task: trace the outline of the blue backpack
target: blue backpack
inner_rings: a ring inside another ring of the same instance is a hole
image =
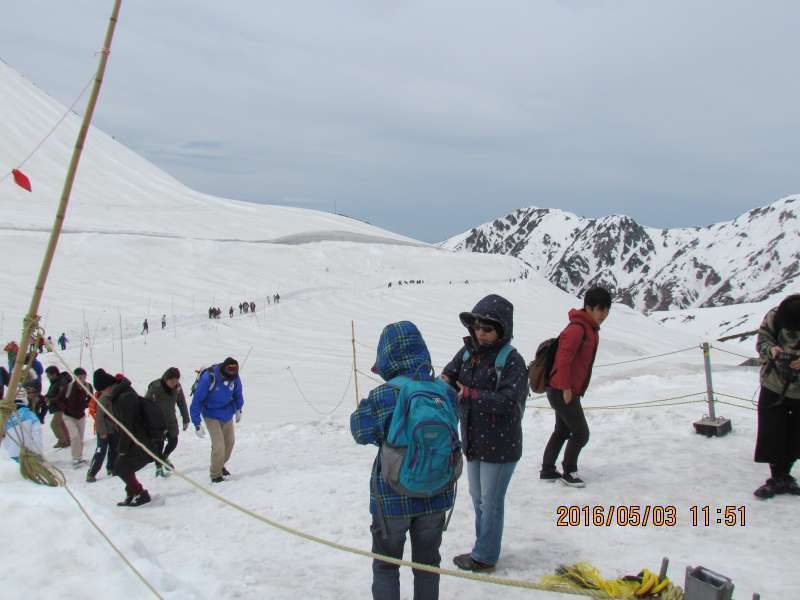
[[[510,343],[506,343],[500,350],[496,356],[495,361],[496,383],[496,390],[500,388],[501,375],[509,356],[515,349]],[[467,349],[462,353],[462,363],[467,362],[471,356],[471,352]]]
[[[463,466],[459,433],[459,420],[455,406],[447,397],[453,390],[442,380],[421,381],[401,376],[389,380],[388,384],[399,389],[399,393],[386,439],[381,446],[380,455],[382,476],[396,492],[411,497],[428,498],[445,492],[456,482],[462,471]]]

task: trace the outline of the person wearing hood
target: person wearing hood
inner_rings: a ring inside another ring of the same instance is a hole
[[[205,438],[204,420],[211,440],[210,478],[213,484],[225,481],[224,477],[231,475],[225,467],[232,453],[235,441],[234,421],[240,423],[244,401],[242,385],[239,375],[239,364],[234,358],[228,357],[221,363],[204,370],[197,381],[190,408],[190,417],[198,437]]]
[[[383,476],[379,450],[370,475],[370,512],[372,516],[372,552],[402,559],[407,532],[410,532],[413,561],[439,567],[441,559],[439,551],[445,522],[445,513],[453,507],[455,494],[453,486],[438,494],[423,498],[403,495],[390,486]],[[376,363],[371,370],[388,382],[398,376],[430,380],[430,354],[420,332],[413,323],[406,321],[387,325],[384,329],[379,340]],[[350,428],[355,441],[360,444],[373,444],[380,447],[387,437],[398,398],[398,389],[386,383],[372,390],[350,417]],[[399,566],[374,559],[372,593],[374,600],[398,599],[400,595]],[[414,570],[414,600],[434,600],[438,598],[439,574]],[[449,394],[448,400],[455,406],[456,394],[448,388]]]
[[[149,448],[155,449],[148,426],[143,417],[142,400],[132,387],[130,381],[126,378],[119,379],[99,368],[93,375],[94,388],[101,394],[110,388],[109,397],[113,415],[137,440]],[[136,507],[150,502],[151,498],[149,493],[136,478],[136,472],[153,460],[125,431],[120,431],[117,456],[114,466],[114,472],[125,484],[126,498],[116,505]]]
[[[584,294],[584,308],[569,310],[569,323],[559,336],[558,347],[545,391],[550,405],[555,411],[555,428],[544,450],[540,478],[549,481],[559,480],[566,485],[573,487],[584,487],[584,482],[577,476],[577,464],[579,455],[589,438],[589,430],[581,403],[590,381],[594,362],[599,343],[600,326],[608,316],[612,301],[610,293],[605,288],[593,287]],[[566,448],[562,465],[563,472],[558,472],[555,464],[565,442]]]
[[[499,559],[503,532],[505,496],[513,473],[522,453],[522,418],[528,393],[528,374],[525,360],[510,344],[513,337],[513,304],[499,295],[489,295],[478,302],[472,311],[461,313],[460,320],[469,332],[462,347],[443,371],[442,378],[458,390],[459,410],[470,492],[475,512],[475,542],[471,552],[455,556],[454,563],[461,569],[482,572],[491,572]]]
[[[154,401],[163,413],[167,431],[166,445],[162,449],[161,457],[167,464],[172,465],[168,458],[177,446],[179,433],[178,423],[176,417],[176,406],[180,410],[183,431],[186,431],[190,422],[189,414],[184,393],[180,383],[180,370],[175,367],[169,367],[160,378],[150,383],[145,395],[146,399]],[[161,464],[156,464],[156,476],[166,476]]]

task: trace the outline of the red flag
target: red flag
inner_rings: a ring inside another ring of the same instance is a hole
[[[31,184],[29,178],[23,173],[17,169],[13,169],[12,172],[14,179],[15,183],[21,187],[31,193],[32,189]]]

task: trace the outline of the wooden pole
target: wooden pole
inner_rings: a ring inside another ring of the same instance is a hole
[[[358,381],[357,361],[356,356],[355,338],[354,321],[351,320],[352,343],[353,355],[353,367],[355,386],[355,403],[357,409],[360,401],[360,395]]]
[[[114,5],[107,29],[94,83],[68,169],[55,219],[29,308],[23,323],[20,344],[26,343],[38,322],[38,312],[49,272],[62,229],[80,159],[100,92],[122,0],[115,0]],[[0,434],[4,434],[6,421],[15,410],[14,401],[22,374],[24,360],[17,360],[12,371],[7,394],[0,404]]]

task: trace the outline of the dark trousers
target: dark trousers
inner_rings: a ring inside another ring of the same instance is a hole
[[[178,435],[177,431],[169,431],[168,429],[166,436],[165,445],[162,451],[161,456],[162,460],[166,460],[169,456],[175,449],[178,443]]]
[[[97,441],[97,447],[92,459],[89,471],[89,475],[96,476],[102,467],[104,461],[108,456],[107,467],[108,471],[113,472],[118,450],[119,434],[115,432],[103,439],[98,436]]]
[[[441,559],[439,551],[445,519],[445,513],[437,513],[430,515],[406,518],[385,518],[386,539],[376,518],[373,514],[372,533],[372,552],[395,558],[402,559],[407,532],[410,532],[412,561],[439,567]],[[373,560],[372,600],[400,600],[399,567],[379,560]],[[413,600],[437,600],[439,595],[439,575],[422,571],[413,570],[414,584]]]
[[[786,397],[779,403],[780,395],[762,386],[760,393],[757,413],[758,421],[757,436],[755,452],[755,462],[770,463],[773,477],[783,475],[788,475],[795,460],[800,458],[800,400]]]
[[[542,471],[555,470],[555,464],[565,442],[566,448],[562,465],[564,473],[573,473],[577,471],[578,456],[583,447],[589,442],[589,430],[579,398],[574,397],[569,404],[565,404],[562,390],[547,388],[546,392],[549,403],[555,411],[555,428],[545,448],[542,461]]]

